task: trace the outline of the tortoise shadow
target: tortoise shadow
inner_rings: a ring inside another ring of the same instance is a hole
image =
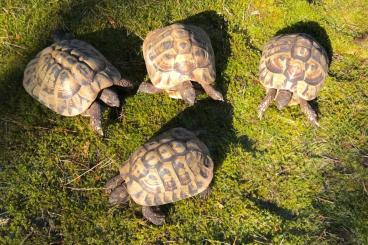
[[[89,42],[101,52],[120,72],[122,77],[130,80],[134,83],[134,87],[136,88],[138,85],[144,78],[146,74],[146,70],[144,60],[141,51],[143,40],[133,33],[131,33],[128,29],[119,27],[120,28],[105,28],[105,29],[80,35],[78,38]],[[108,119],[104,122],[106,125],[118,123],[120,118],[121,118],[126,98],[135,94],[135,89],[128,91],[118,87],[116,87],[119,91],[119,97],[122,105],[118,108],[110,108],[108,114]]]
[[[275,36],[283,34],[304,33],[305,33],[313,37],[326,51],[329,61],[329,66],[331,65],[333,54],[333,50],[330,39],[326,31],[318,22],[312,21],[299,21],[280,30],[276,32]]]
[[[233,109],[230,103],[223,102],[219,102],[208,99],[204,99],[196,102],[195,106],[188,107],[165,124],[152,136],[154,137],[172,128],[179,127],[183,127],[194,132],[199,131],[199,137],[206,145],[209,148],[211,157],[213,159],[215,166],[215,170],[220,167],[230,149],[230,147],[240,145],[244,150],[253,154],[257,153],[258,151],[255,147],[255,142],[244,135],[238,137],[233,126]]]
[[[292,212],[292,211],[285,208],[279,207],[276,203],[266,200],[260,198],[254,193],[245,193],[244,198],[245,198],[251,201],[258,207],[261,209],[266,210],[278,216],[284,220],[295,220],[298,216]]]

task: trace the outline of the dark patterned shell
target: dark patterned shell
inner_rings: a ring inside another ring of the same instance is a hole
[[[167,90],[187,80],[195,81],[201,84],[210,84],[214,83],[216,75],[215,68],[215,61],[214,54],[209,37],[201,28],[190,25],[175,24],[153,31],[148,34],[143,44],[143,52],[146,65],[151,82],[158,88]]]
[[[268,42],[264,48],[260,64],[260,81],[266,88],[285,89],[297,94],[300,97],[306,100],[311,100],[316,97],[323,84],[328,72],[328,59],[327,54],[323,47],[319,44],[309,35],[301,33],[302,34],[292,34],[276,36]]]
[[[105,57],[91,45],[83,41],[75,40],[64,40],[44,49],[32,60],[28,64],[24,72],[23,85],[26,91],[33,97],[52,110],[64,116],[72,116],[80,114],[89,108],[102,89],[112,86],[114,81],[118,81],[121,77],[119,71],[107,61]]]
[[[196,195],[207,189],[213,177],[213,163],[210,157],[207,147],[191,132],[182,128],[174,128],[162,134],[151,140],[136,150],[129,159],[120,169],[121,176],[126,182],[128,191],[133,200],[137,203],[144,206],[155,206],[173,202]]]

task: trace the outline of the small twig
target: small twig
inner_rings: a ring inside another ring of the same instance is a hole
[[[363,188],[364,191],[367,196],[368,194],[368,192],[366,186],[364,182],[362,182]]]
[[[334,202],[327,199],[321,198],[322,197],[317,197],[318,200],[326,202],[332,204],[334,204]]]
[[[31,232],[27,234],[25,238],[24,238],[20,244],[21,245],[23,245],[26,241],[27,240],[32,236],[33,232],[33,228],[31,226]]]
[[[104,190],[109,189],[104,187],[96,188],[81,188],[69,187],[65,187],[72,190],[80,191],[84,191],[97,190]]]
[[[207,241],[205,242],[210,242],[212,244],[223,244],[230,245],[230,243],[223,242],[215,240],[207,239],[203,239],[202,242]]]
[[[101,168],[109,164],[111,164],[112,160],[112,158],[108,158],[110,159],[105,160],[107,159],[101,161],[97,164],[83,173],[79,175],[73,179],[71,180],[67,183],[64,185],[67,185],[73,182],[89,172],[96,168],[102,164],[105,163]],[[107,164],[106,162],[107,160]]]
[[[0,226],[6,225],[10,222],[10,218],[0,218]]]
[[[25,125],[20,122],[14,120],[8,119],[0,119],[0,121],[6,122],[7,123],[11,123],[17,126],[26,130],[40,129],[43,130],[55,130],[55,131],[59,130],[63,131],[76,133],[76,131],[67,129],[51,128],[44,127],[38,126],[33,126]]]

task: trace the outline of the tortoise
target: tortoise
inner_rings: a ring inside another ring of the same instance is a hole
[[[106,183],[106,190],[109,195],[109,202],[112,204],[120,204],[128,202],[129,196],[138,204],[142,206],[142,210],[143,216],[154,224],[159,225],[163,224],[165,216],[159,209],[160,205],[174,202],[197,195],[198,194],[203,198],[207,198],[209,194],[210,190],[209,186],[213,177],[213,162],[209,154],[208,147],[197,138],[196,134],[184,128],[173,128],[153,138],[136,150],[124,164],[120,166],[120,174],[114,177]]]
[[[314,100],[322,87],[328,71],[329,61],[326,51],[314,38],[307,34],[303,33],[297,33],[295,34],[289,34],[279,35],[273,38],[266,44],[262,54],[259,69],[260,74],[259,76],[261,84],[266,88],[267,93],[258,108],[258,115],[260,119],[273,100],[275,100],[277,106],[280,110],[288,105],[295,105],[299,104],[302,111],[314,126],[319,126],[316,113],[312,108],[307,101]]]
[[[91,118],[90,121],[92,128],[103,137],[102,122],[102,111],[100,100],[109,106],[116,107],[120,107],[120,101],[117,92],[110,88],[114,85],[129,89],[133,86],[132,82],[126,79],[122,79],[118,70],[96,49],[85,41],[74,39],[68,34],[62,34],[59,32],[54,35],[54,43],[37,54],[35,58],[30,61],[26,67],[23,80],[23,85],[27,93],[53,111],[64,116],[75,116],[80,114]]]
[[[196,26],[180,24],[172,24],[172,25],[149,32],[143,43],[143,53],[146,66],[151,82],[143,82],[137,92],[156,93],[166,92],[171,98],[182,99],[190,105],[195,104],[196,93],[191,81],[199,83],[207,94],[213,99],[223,101],[223,95],[213,87],[216,78],[215,63],[215,58],[210,39],[204,30]]]

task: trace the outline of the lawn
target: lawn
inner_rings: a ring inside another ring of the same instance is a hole
[[[124,0],[120,1],[24,0],[0,0],[0,244],[180,244],[184,243],[197,244],[368,244],[368,0],[323,0],[312,3],[301,0],[248,1],[244,0]],[[30,97],[21,86],[25,66],[39,51],[52,43],[51,34],[61,28],[94,45],[117,67],[123,76],[133,80],[136,85],[148,78],[143,60],[141,47],[144,38],[149,31],[176,22],[192,23],[201,27],[209,34],[216,55],[217,87],[225,94],[226,103],[211,101],[204,93],[193,107],[164,95],[124,94],[124,116],[119,118],[119,109],[105,109],[103,126],[107,136],[102,139],[90,129],[88,117],[61,117]],[[212,193],[206,201],[195,196],[163,207],[168,216],[163,226],[154,226],[142,218],[140,207],[133,202],[122,206],[110,206],[103,188],[106,181],[117,174],[119,164],[123,163],[135,149],[154,135],[175,125],[206,132],[199,137],[208,145],[216,166]],[[298,107],[288,107],[280,112],[272,105],[261,122],[257,117],[257,107],[266,93],[258,81],[258,66],[263,46],[273,35],[300,31],[311,34],[326,48],[332,59],[328,78],[318,97],[312,104],[318,113],[320,128],[312,127]]]

